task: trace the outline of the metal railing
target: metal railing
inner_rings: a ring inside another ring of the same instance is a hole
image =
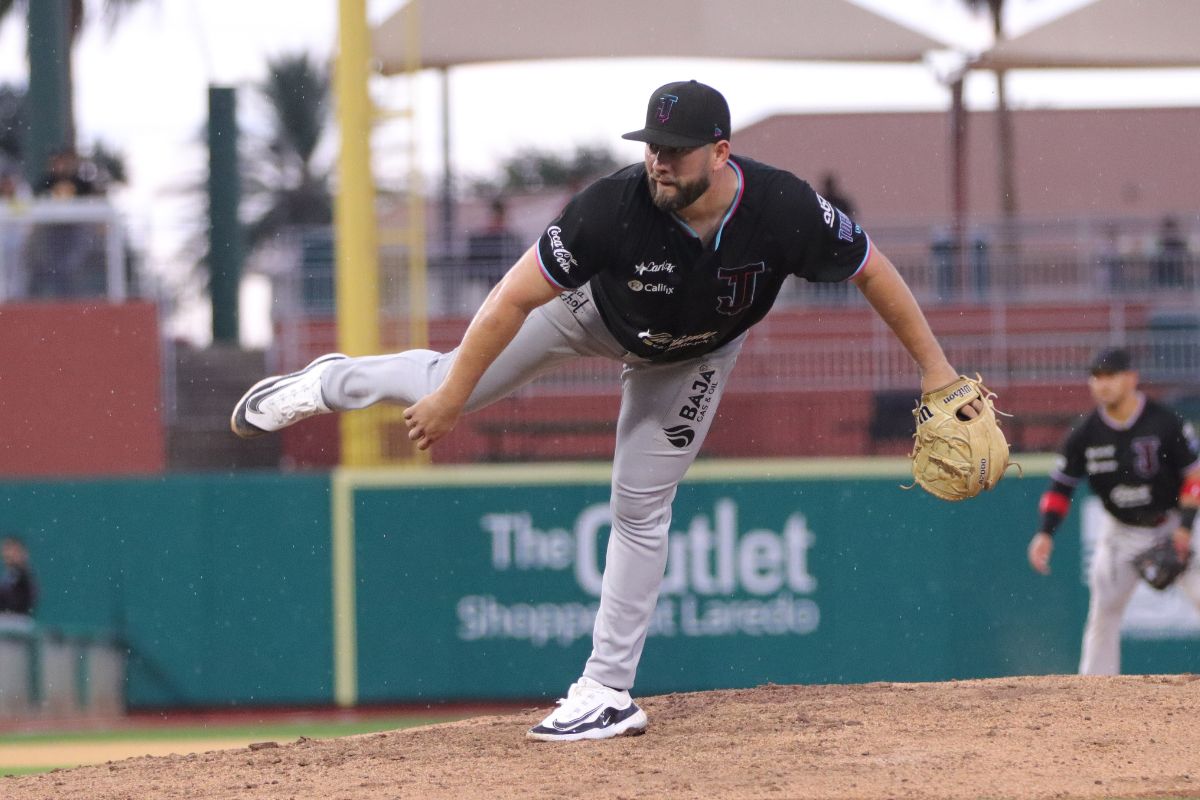
[[[1100,345],[1123,344],[1136,350],[1144,379],[1189,386],[1200,382],[1200,263],[1189,243],[1200,239],[1200,215],[1189,215],[1179,237],[1189,247],[1165,256],[1159,249],[1158,218],[1099,219],[1022,222],[1016,230],[998,225],[972,227],[966,253],[946,248],[943,233],[924,226],[879,226],[873,240],[896,264],[925,309],[953,363],[963,371],[981,371],[992,384],[1078,382],[1089,357]],[[812,284],[789,280],[772,314],[753,331],[741,358],[733,386],[740,390],[886,389],[912,387],[916,367],[852,286]],[[332,237],[327,230],[307,229],[292,237],[296,268],[281,275],[276,285],[276,315],[282,335],[276,345],[278,366],[291,367],[334,347]],[[458,334],[505,266],[434,256],[430,261],[428,308],[434,325]],[[612,364],[587,360],[545,377],[527,392],[547,394],[591,394],[616,392]],[[407,325],[403,250],[385,247],[381,260],[385,295],[392,298],[381,311],[388,328]],[[443,349],[454,344],[433,336],[434,348]]]
[[[126,268],[124,228],[116,208],[103,198],[64,200],[39,200],[28,203],[0,203],[0,302],[30,299],[102,298],[115,302],[125,300],[130,292]]]
[[[127,649],[114,635],[104,631],[71,631],[35,625],[31,620],[11,614],[0,614],[0,720],[43,718],[115,717],[124,714]]]

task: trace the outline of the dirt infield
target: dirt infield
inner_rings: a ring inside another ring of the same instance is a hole
[[[304,740],[182,756],[144,757],[40,775],[0,779],[0,796],[8,800],[156,798],[378,800],[401,798],[803,798],[1154,798],[1200,796],[1200,675],[1097,678],[1054,676],[920,684],[882,683],[846,686],[778,686],[644,698],[651,729],[643,736],[596,743],[544,744],[526,741],[524,729],[537,721],[543,709],[400,731],[327,740]]]

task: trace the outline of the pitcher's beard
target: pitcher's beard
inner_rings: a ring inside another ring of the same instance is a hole
[[[695,181],[688,183],[677,182],[673,185],[674,193],[670,195],[648,175],[649,190],[654,203],[661,211],[672,212],[687,207],[693,203],[709,189],[711,181],[709,177],[705,176]]]

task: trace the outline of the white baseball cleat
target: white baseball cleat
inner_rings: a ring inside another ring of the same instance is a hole
[[[287,375],[266,377],[250,388],[236,404],[231,417],[231,430],[241,438],[251,438],[282,429],[302,420],[319,414],[330,413],[331,409],[325,403],[321,387],[321,376],[330,365],[348,357],[339,353],[322,355],[299,371]]]
[[[627,735],[639,735],[645,732],[648,722],[646,714],[631,698],[629,692],[611,689],[587,677],[583,677],[570,686],[567,697],[559,700],[557,709],[526,734],[528,738],[543,741],[571,741],[604,739]]]

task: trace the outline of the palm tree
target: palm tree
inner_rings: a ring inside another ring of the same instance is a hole
[[[330,117],[330,80],[327,72],[304,54],[282,56],[268,61],[268,76],[255,87],[255,98],[263,101],[268,122],[265,133],[253,134],[244,123],[239,122],[239,156],[241,241],[247,255],[259,251],[296,226],[329,226],[332,221],[332,200],[329,169],[318,169],[313,159]],[[193,217],[205,221],[191,232],[183,247],[184,256],[193,263],[186,275],[176,276],[164,296],[196,295],[211,290],[209,224],[204,208],[210,200],[206,177],[180,187],[180,194],[198,201]]]
[[[6,167],[10,164],[18,164],[22,162],[23,146],[21,132],[24,128],[26,112],[26,94],[24,88],[4,83],[0,88],[0,167]]]
[[[71,52],[85,26],[96,14],[95,10],[89,11],[89,4],[83,0],[66,0],[66,41],[67,55],[60,65],[66,74],[65,87],[65,96],[59,97],[58,102],[62,105],[61,117],[65,122],[64,141],[50,143],[51,147],[63,145],[74,146],[76,130],[73,107],[73,85]],[[142,0],[103,0],[101,16],[112,27],[118,24],[127,12],[139,4]],[[0,0],[0,23],[18,8],[24,8],[27,16],[32,9],[31,4],[34,0]],[[36,60],[30,59],[31,70],[35,69]],[[37,0],[39,4],[59,0]]]
[[[566,156],[533,148],[524,148],[503,162],[501,166],[502,178],[498,190],[504,192],[538,191],[550,187],[575,187],[615,169],[619,164],[612,152],[602,146],[583,146]]]
[[[293,226],[330,225],[333,213],[329,171],[314,165],[314,156],[330,118],[330,78],[328,73],[305,53],[281,56],[268,62],[268,76],[257,88],[267,105],[270,118],[270,130],[264,139],[250,143],[243,168],[245,199],[253,217],[246,228],[246,242],[251,252]]]

